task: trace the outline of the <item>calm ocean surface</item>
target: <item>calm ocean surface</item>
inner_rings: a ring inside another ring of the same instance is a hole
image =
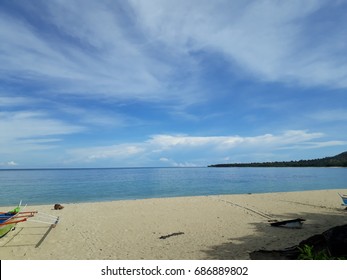
[[[27,205],[65,203],[136,199],[166,197],[230,194],[257,193],[310,190],[347,188],[347,168],[116,168],[114,169],[61,169],[39,170],[0,170],[0,206],[16,205],[21,199]]]

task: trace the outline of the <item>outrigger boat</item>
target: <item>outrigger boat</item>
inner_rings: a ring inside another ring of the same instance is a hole
[[[20,205],[18,206],[12,210],[7,212],[0,212],[0,238],[4,236],[10,231],[14,229],[17,224],[18,223],[27,221],[27,218],[32,217],[33,217],[34,213],[35,212],[21,212],[20,209]]]
[[[0,212],[0,238],[6,235],[10,231],[15,229],[15,226],[19,223],[27,221],[37,222],[49,224],[53,227],[58,223],[59,219],[59,217],[54,216],[46,214],[40,213],[37,211],[21,211],[21,201],[18,206],[12,210],[7,212]],[[28,220],[30,218],[35,217],[36,215],[36,219],[32,219]],[[27,206],[25,205],[24,209]]]

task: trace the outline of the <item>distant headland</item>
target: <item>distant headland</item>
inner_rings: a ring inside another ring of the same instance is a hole
[[[266,162],[244,163],[233,163],[217,164],[207,166],[209,167],[347,167],[347,151],[342,153],[335,156],[316,159],[307,160],[291,161],[284,161]]]

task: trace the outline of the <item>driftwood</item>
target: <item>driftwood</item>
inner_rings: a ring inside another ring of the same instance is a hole
[[[269,225],[276,227],[282,227],[289,228],[298,229],[302,228],[302,225],[305,220],[306,219],[298,218],[296,219],[295,219],[280,221],[273,222]]]
[[[170,237],[184,234],[184,232],[175,232],[177,233],[173,233],[168,235],[160,236],[159,239],[165,239]]]
[[[347,223],[346,225],[338,226],[332,228],[320,234],[314,235],[305,240],[301,242],[297,245],[292,247],[281,250],[261,250],[255,251],[250,253],[250,258],[254,260],[293,260],[298,259],[301,252],[299,248],[303,248],[305,245],[312,246],[313,250],[312,252],[316,254],[324,250],[330,257],[335,258],[347,258]]]

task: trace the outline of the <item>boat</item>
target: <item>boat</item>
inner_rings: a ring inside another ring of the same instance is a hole
[[[342,206],[346,206],[347,208],[347,195],[341,194],[339,192],[339,195],[341,198],[343,202]]]
[[[51,225],[50,229],[55,227],[59,221],[59,217],[50,215],[36,211],[21,211],[21,201],[18,206],[12,210],[7,212],[0,212],[0,238],[4,237],[8,233],[12,230],[14,230],[17,224],[28,221],[49,224]],[[23,207],[26,208],[26,205]]]
[[[277,222],[274,222],[269,225],[277,227],[282,227],[289,228],[298,229],[302,228],[303,223],[305,220],[301,218],[297,218],[297,219],[286,220]]]
[[[0,212],[0,238],[6,235],[9,231],[13,230],[18,223],[25,222],[29,217],[33,217],[35,213],[34,211],[26,212],[22,212],[20,211],[21,207],[20,203],[17,207],[10,211],[6,212]]]

